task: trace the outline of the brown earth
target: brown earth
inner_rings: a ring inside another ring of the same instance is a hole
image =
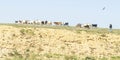
[[[39,55],[41,55],[43,60],[47,59],[46,56],[43,55],[48,54],[52,54],[67,55],[65,56],[70,55],[68,56],[74,55],[78,57],[82,57],[91,56],[100,58],[101,57],[119,56],[120,56],[120,35],[112,34],[111,33],[105,34],[97,34],[99,33],[90,34],[84,31],[80,31],[80,33],[75,32],[77,31],[72,31],[63,29],[59,29],[41,28],[31,28],[33,27],[25,28],[21,27],[17,28],[18,27],[8,26],[0,25],[0,57],[1,59],[6,58],[10,58],[14,56],[16,54],[20,55],[25,57],[27,53],[33,53]],[[59,60],[62,60],[62,57],[60,57]],[[54,58],[50,60],[55,60]],[[40,58],[39,56],[38,58]],[[58,60],[57,58],[56,60]]]

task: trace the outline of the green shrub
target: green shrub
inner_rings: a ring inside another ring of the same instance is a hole
[[[93,57],[85,57],[85,60],[95,60],[95,58]]]
[[[34,35],[34,31],[30,29],[21,29],[20,31],[22,35]]]
[[[21,29],[20,31],[24,36],[25,32],[25,29]]]
[[[48,58],[59,58],[64,55],[58,54],[47,53],[43,55],[46,56]]]
[[[106,34],[101,34],[101,37],[107,37]]]
[[[100,58],[98,59],[100,60],[108,60],[108,58],[104,57]]]
[[[63,57],[66,59],[64,60],[78,60],[78,57],[73,55],[74,56],[67,56]]]
[[[10,54],[13,54],[8,56],[11,56],[11,58],[7,58],[7,56],[5,60],[37,60],[38,55],[33,53],[30,53],[28,49],[27,49],[25,53],[26,54],[21,54],[16,50],[12,51],[14,52]]]
[[[120,56],[113,56],[115,57],[111,57],[111,60],[120,60]]]

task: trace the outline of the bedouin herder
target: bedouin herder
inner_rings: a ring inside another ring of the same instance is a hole
[[[112,24],[110,24],[109,27],[109,31],[112,32]]]

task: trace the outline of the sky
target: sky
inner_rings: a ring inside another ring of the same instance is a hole
[[[36,19],[42,20],[46,20],[54,22],[55,21],[70,22],[68,23],[72,26],[74,26],[79,23],[83,24],[86,23],[94,24],[98,24],[99,28],[100,27],[108,28],[109,24],[112,24],[113,26],[113,28],[117,29],[119,28],[120,30],[120,6],[119,8],[120,4],[120,0],[0,0],[0,23],[14,23],[15,20],[38,20]],[[103,11],[104,6],[105,8]]]

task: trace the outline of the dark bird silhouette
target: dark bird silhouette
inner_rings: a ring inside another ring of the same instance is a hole
[[[107,7],[103,7],[102,10],[105,10],[106,8]]]

